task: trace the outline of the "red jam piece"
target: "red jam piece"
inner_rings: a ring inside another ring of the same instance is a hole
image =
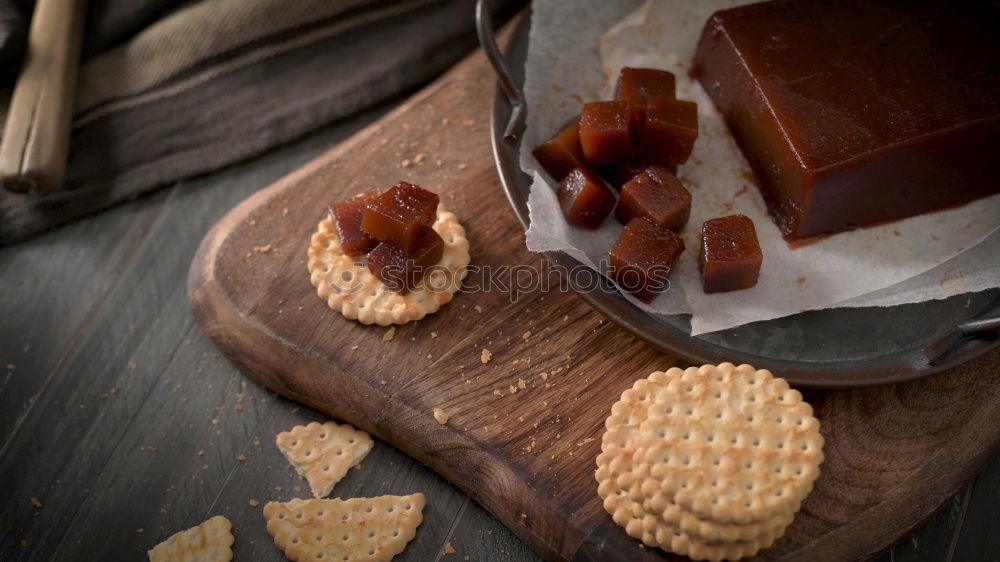
[[[607,101],[585,104],[580,119],[579,137],[585,158],[593,164],[612,164],[634,161],[635,151],[634,141],[640,126],[637,115],[630,103],[622,101]]]
[[[651,166],[634,177],[623,186],[615,212],[616,219],[624,225],[637,217],[643,217],[659,226],[678,231],[686,225],[690,215],[692,198],[689,192],[669,170],[660,166]]]
[[[652,98],[662,97],[667,98],[675,98],[675,76],[667,71],[648,68],[633,68],[625,67],[620,72],[615,93],[615,99],[629,102],[635,105],[645,106]]]
[[[596,230],[615,207],[615,197],[605,185],[601,177],[589,168],[575,168],[563,179],[558,190],[557,195],[561,207],[568,222],[575,225]]]
[[[740,290],[754,287],[757,283],[763,257],[753,222],[742,214],[707,220],[702,227],[702,245],[699,261],[702,272],[703,289],[705,293],[713,293]]]
[[[424,227],[432,226],[436,218],[436,211],[439,201],[439,196],[416,185],[401,182],[371,202],[362,221],[362,231],[381,241],[396,247],[407,257],[412,257],[415,244]]]
[[[405,295],[416,286],[431,267],[439,263],[443,254],[444,241],[432,228],[424,226],[414,245],[412,257],[407,257],[396,247],[384,242],[380,243],[368,254],[367,265],[372,274],[391,290]]]
[[[579,137],[579,117],[577,117],[558,134],[546,143],[541,145],[534,150],[533,154],[545,171],[556,181],[560,181],[574,168],[586,165]]]
[[[698,133],[697,105],[693,102],[660,97],[650,100],[646,108],[644,124],[639,138],[638,149],[639,160],[651,164],[672,165],[683,164],[688,160]]]
[[[349,256],[358,257],[365,255],[378,244],[378,240],[362,231],[361,227],[362,221],[368,206],[373,200],[382,194],[382,190],[376,190],[329,206],[329,215],[339,238],[344,253]]]
[[[630,293],[643,302],[649,303],[661,292],[670,286],[666,279],[676,259],[684,250],[684,241],[672,231],[654,224],[643,218],[635,218],[627,224],[613,246],[609,254],[612,278],[621,290]]]

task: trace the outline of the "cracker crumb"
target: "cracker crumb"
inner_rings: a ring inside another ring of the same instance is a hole
[[[444,552],[443,550],[444,555],[447,555],[454,554],[457,552],[450,542],[447,542],[444,547]]]
[[[359,347],[359,345],[353,345],[350,349],[353,351],[358,349]]]
[[[413,160],[415,164],[421,164],[426,158],[426,154],[424,153],[418,153],[414,158]]]
[[[390,327],[385,333],[382,338],[383,342],[388,342],[392,341],[395,336],[396,331],[394,327]]]
[[[469,166],[469,164],[465,163],[461,163],[458,165],[458,169],[461,171],[467,169]]]
[[[494,389],[493,394],[494,396],[498,397],[502,397],[504,396],[501,390],[497,389]]]
[[[37,498],[31,497],[29,501],[34,507],[39,508],[39,509],[43,507],[43,505]]]
[[[196,453],[197,455],[198,456],[203,456],[204,454],[204,450],[200,450]]]
[[[237,460],[242,462],[247,460],[247,458],[245,455],[239,454],[241,455],[237,455],[236,458]]]
[[[30,544],[29,543],[26,539],[21,539],[20,542],[20,546],[22,547],[26,547]],[[468,557],[465,558],[468,559]]]
[[[531,337],[532,334],[531,331],[525,331],[522,336],[522,339],[527,340]]]
[[[479,306],[478,304],[474,306],[474,310],[479,313],[482,313],[483,311],[480,305]]]
[[[527,384],[525,380],[526,379],[520,378],[518,380],[518,387],[521,389],[525,389],[527,388]]]
[[[509,388],[510,395],[511,394],[516,394],[518,391],[518,387],[514,385],[510,385]]]
[[[402,160],[401,165],[404,168],[408,168],[412,166],[412,161],[409,159],[406,159]]]
[[[146,451],[154,453],[157,452],[158,449],[156,447],[152,446],[146,446],[145,449]]]
[[[435,419],[439,424],[443,425],[448,423],[450,417],[443,409],[437,408],[433,408],[433,415]]]
[[[242,404],[237,403],[233,408],[236,411],[241,411],[244,409]]]
[[[480,359],[482,364],[488,364],[492,357],[492,354],[488,348],[484,348],[481,353]]]
[[[540,375],[541,379],[543,380],[547,380],[549,376],[550,375],[546,372],[542,372]]]
[[[257,253],[269,253],[273,251],[274,247],[270,244],[266,244],[262,245],[255,245],[252,250]]]
[[[251,507],[257,507],[261,504],[260,503],[258,500],[254,499],[249,499],[249,502],[248,502]]]
[[[438,337],[438,334],[436,332],[432,331],[431,334],[431,338],[434,339]]]

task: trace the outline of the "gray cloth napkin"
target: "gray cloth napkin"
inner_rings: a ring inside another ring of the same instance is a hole
[[[188,177],[206,173],[254,156],[318,128],[413,89],[448,67],[475,46],[474,0],[204,0],[183,5],[113,47],[87,59],[81,68],[66,185],[50,194],[13,194],[0,190],[0,246]],[[494,1],[500,19],[513,13],[523,1]]]

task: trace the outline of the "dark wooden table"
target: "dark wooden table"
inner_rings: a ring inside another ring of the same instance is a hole
[[[273,445],[277,432],[324,417],[248,382],[198,330],[185,295],[185,280],[192,255],[206,231],[237,202],[298,167],[390,109],[384,107],[322,131],[295,144],[242,165],[175,186],[0,251],[0,481],[8,491],[0,508],[0,560],[143,560],[145,551],[176,531],[220,513],[234,522],[236,560],[285,560],[267,535],[259,502],[308,496],[308,488]],[[353,497],[423,491],[429,500],[418,535],[398,560],[441,559],[446,542],[458,551],[444,560],[532,560],[536,555],[473,501],[426,468],[384,443],[378,443],[359,471],[352,471],[335,489],[336,496]],[[883,560],[1000,560],[996,518],[1000,497],[1000,458],[998,454],[984,471],[926,523],[884,555]]]

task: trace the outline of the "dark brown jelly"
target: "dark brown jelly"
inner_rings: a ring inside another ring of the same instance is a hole
[[[690,215],[692,198],[688,191],[669,169],[659,166],[650,166],[622,186],[615,214],[616,219],[624,225],[637,217],[643,217],[657,225],[676,231],[681,230],[687,223]]]
[[[560,181],[574,168],[587,165],[581,146],[579,136],[579,117],[577,117],[558,134],[550,140],[535,149],[533,155],[545,171],[556,181]]]
[[[371,202],[367,209],[362,222],[362,231],[381,241],[396,247],[406,256],[412,256],[417,239],[426,227],[432,226],[436,218],[436,211],[439,201],[438,195],[415,185],[405,182],[401,182]]]
[[[579,138],[585,158],[592,164],[614,164],[633,161],[635,156],[635,140],[641,124],[631,104],[623,101],[605,101],[585,104],[580,119]]]
[[[422,226],[421,231],[414,244],[412,257],[408,257],[396,247],[384,242],[380,243],[368,254],[367,265],[372,274],[391,290],[405,295],[415,287],[431,267],[439,263],[443,254],[444,241],[431,227]]]
[[[704,293],[712,293],[734,291],[754,287],[757,283],[763,257],[753,222],[745,215],[734,215],[708,220],[702,226],[702,245],[699,257]]]
[[[648,303],[669,286],[667,278],[676,259],[684,251],[684,241],[669,229],[654,224],[643,218],[635,218],[625,226],[609,253],[612,278],[620,289],[633,295],[641,301]]]
[[[667,71],[649,68],[626,68],[621,69],[616,86],[615,99],[628,102],[634,105],[645,106],[650,99],[660,97],[675,98],[675,76]]]
[[[650,164],[635,162],[630,163],[600,166],[598,170],[602,177],[613,187],[618,191],[630,180],[647,169]],[[664,166],[664,168],[669,170],[671,173],[676,174],[677,166]]]
[[[557,192],[559,203],[568,222],[575,225],[590,229],[596,229],[611,212],[615,205],[615,197],[598,174],[589,168],[575,168],[563,179]]]
[[[645,109],[645,118],[638,143],[638,159],[649,164],[672,165],[683,164],[688,160],[698,133],[697,105],[693,102],[662,97],[650,99]]]
[[[1000,139],[1000,16],[995,2],[946,2],[930,0],[846,0],[828,3],[809,0],[777,0],[716,12],[706,23],[695,56],[695,73],[725,118],[743,152],[759,178],[761,191],[774,219],[787,238],[794,239],[912,216],[1000,192],[995,163]]]
[[[361,226],[368,205],[376,198],[382,194],[382,190],[376,190],[329,206],[329,216],[337,233],[343,250],[345,254],[354,257],[359,257],[365,255],[378,244],[378,240],[362,231]]]

